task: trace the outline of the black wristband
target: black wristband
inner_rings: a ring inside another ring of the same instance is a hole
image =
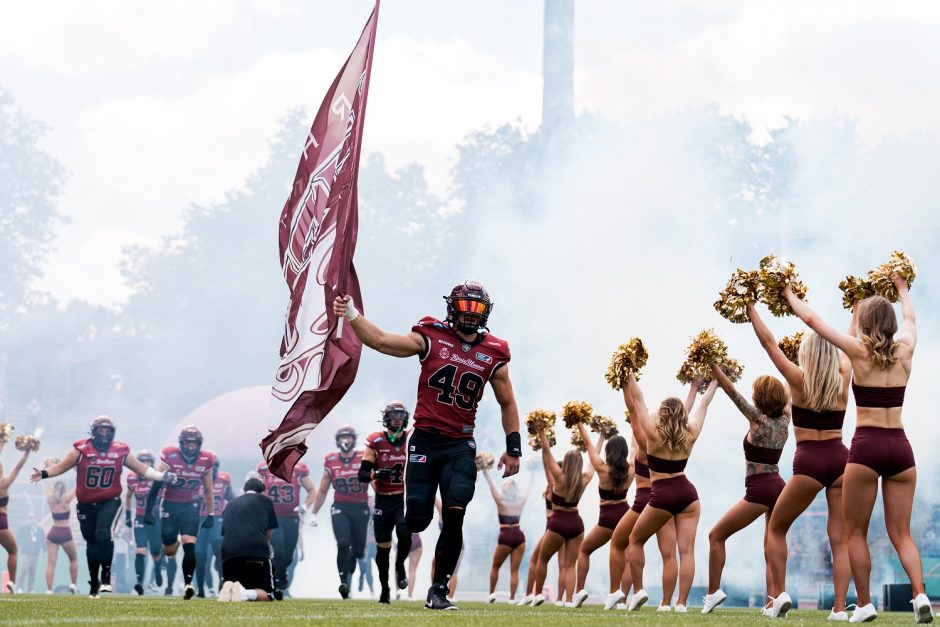
[[[40,471],[41,479],[45,479],[49,478],[48,471],[45,469],[44,469]]]
[[[517,432],[512,432],[506,435],[506,452],[510,457],[522,457],[521,444],[521,438],[520,433],[516,431]]]
[[[372,471],[374,467],[374,463],[367,460],[362,460],[359,468],[357,477],[360,483],[364,483],[367,484],[371,482],[372,478]]]

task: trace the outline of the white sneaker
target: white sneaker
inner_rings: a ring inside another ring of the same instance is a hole
[[[628,611],[635,611],[639,609],[644,604],[648,601],[648,595],[643,588],[634,594],[631,598],[628,605]]]
[[[514,598],[509,598],[508,597],[507,602],[510,605],[515,605],[520,604],[522,603],[517,603],[517,600]]]
[[[703,598],[703,608],[701,611],[702,614],[707,614],[713,611],[713,609],[722,604],[727,599],[726,595],[720,588],[713,593],[706,594]]]
[[[828,617],[827,621],[840,622],[845,622],[849,620],[848,614],[846,611],[836,612],[833,609]]]
[[[620,604],[620,602],[624,599],[625,595],[622,590],[618,589],[608,595],[605,601],[604,606],[604,610],[609,610]]]
[[[792,605],[792,600],[786,591],[780,593],[777,597],[772,600],[772,604],[770,608],[770,612],[769,616],[772,618],[785,618]]]
[[[766,616],[771,617],[772,615],[772,608],[768,607],[763,607],[760,612],[762,616]]]
[[[487,599],[487,603],[493,604],[496,600],[496,593],[492,593],[488,595]]]
[[[563,607],[565,606],[565,602],[561,599],[556,599],[558,600],[554,601],[554,605],[557,607]]]
[[[872,603],[866,605],[861,607],[857,607],[849,619],[850,623],[869,622],[875,620],[877,617],[877,612]]]
[[[45,594],[49,595],[53,594],[53,591],[51,590],[47,590],[46,589]]]
[[[232,594],[233,582],[229,581],[225,581],[223,584],[218,596],[218,602],[229,602],[232,600],[231,596]]]
[[[686,606],[682,604],[676,604],[674,610],[677,613],[688,613],[688,611],[687,606]]]
[[[627,604],[625,603],[617,603],[616,605],[616,609],[619,610],[624,610],[624,612],[627,608]]]
[[[522,599],[518,601],[517,605],[521,606],[524,605],[530,605],[535,595],[527,594]]]
[[[243,594],[245,592],[245,588],[238,582],[233,582],[230,592],[230,601],[235,602],[241,602],[245,601]]]
[[[916,621],[919,624],[931,623],[933,620],[933,615],[930,601],[926,594],[922,593],[914,598],[911,602],[912,603]]]
[[[672,612],[672,607],[668,605],[659,605],[656,610],[658,612]]]
[[[15,583],[11,580],[10,580],[6,582],[7,593],[11,594],[15,594],[16,592],[16,588]]]
[[[569,608],[573,608],[577,607],[574,602],[570,601],[564,603],[564,607]]]
[[[100,586],[99,590],[99,594],[106,593],[112,593],[112,586],[109,584],[102,583]]]
[[[543,604],[546,600],[544,594],[538,594],[533,597],[530,603],[530,607],[537,607]]]
[[[582,589],[574,595],[573,600],[573,607],[580,607],[589,596],[586,590]]]
[[[69,587],[69,592],[72,594],[77,594],[77,588],[76,584],[70,584]]]

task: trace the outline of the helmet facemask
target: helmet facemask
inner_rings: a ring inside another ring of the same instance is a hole
[[[112,426],[103,425],[94,427],[91,434],[93,447],[100,452],[104,452],[108,450],[114,439],[115,431]]]

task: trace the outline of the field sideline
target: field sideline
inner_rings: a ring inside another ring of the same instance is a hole
[[[606,612],[595,606],[572,610],[553,607],[519,608],[504,604],[462,603],[458,612],[429,612],[416,602],[393,603],[390,607],[381,607],[374,601],[291,600],[278,603],[219,603],[213,599],[185,601],[179,598],[114,596],[93,600],[86,597],[32,595],[0,596],[0,625],[81,624],[111,625],[146,624],[188,624],[222,625],[240,622],[279,625],[321,623],[336,625],[425,625],[445,622],[474,625],[550,625],[565,626],[575,624],[687,625],[710,625],[714,626],[764,624],[770,621],[758,617],[756,610],[720,609],[713,616],[703,616],[693,607],[687,615],[658,615],[653,608],[645,608],[638,613],[627,615],[624,611]],[[791,612],[786,624],[827,624],[827,612],[800,610]],[[876,625],[913,625],[913,613],[880,613]]]

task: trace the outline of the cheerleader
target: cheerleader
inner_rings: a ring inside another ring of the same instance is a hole
[[[518,581],[518,572],[525,549],[526,540],[520,526],[521,515],[528,497],[528,490],[520,492],[514,479],[506,479],[498,489],[488,471],[485,467],[482,474],[488,484],[497,509],[500,530],[497,545],[494,551],[490,575],[490,592],[487,602],[492,603],[496,598],[495,592],[500,568],[508,557],[510,561],[510,574],[509,603],[514,602]]]

